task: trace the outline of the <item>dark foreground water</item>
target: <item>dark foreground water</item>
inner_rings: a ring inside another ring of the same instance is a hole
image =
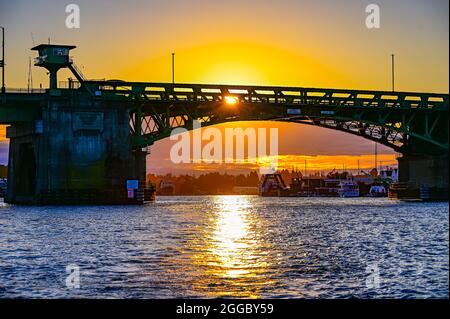
[[[159,197],[157,202],[146,206],[58,207],[18,207],[0,203],[0,297],[71,297],[142,298],[203,297],[248,297],[327,298],[357,297],[368,298],[449,298],[449,220],[448,203],[404,203],[382,199],[298,198],[266,198],[239,196],[212,196],[208,197]],[[72,270],[70,279],[76,278],[76,267],[79,267],[79,288],[73,288],[77,280],[65,280]]]

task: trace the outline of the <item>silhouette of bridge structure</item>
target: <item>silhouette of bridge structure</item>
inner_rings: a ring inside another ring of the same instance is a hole
[[[236,121],[280,121],[311,125],[342,131],[386,145],[402,155],[398,158],[400,182],[392,188],[396,197],[407,199],[437,200],[448,199],[449,94],[287,87],[129,82],[116,80],[94,81],[86,80],[69,56],[69,52],[75,46],[53,45],[41,45],[32,49],[40,51],[35,65],[46,68],[50,74],[50,89],[37,92],[7,92],[1,96],[0,111],[0,124],[7,124],[7,136],[10,140],[7,202],[12,203],[35,204],[106,203],[141,203],[151,198],[154,191],[145,184],[147,146],[170,135],[172,129],[180,127],[192,129],[193,121],[198,120],[205,126]],[[62,68],[70,68],[78,82],[70,81],[67,88],[57,88],[57,71]]]

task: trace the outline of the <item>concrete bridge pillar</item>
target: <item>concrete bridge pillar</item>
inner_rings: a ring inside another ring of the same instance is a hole
[[[96,102],[82,96],[49,96],[55,92],[50,91],[48,99],[42,102],[42,118],[31,123],[9,126],[6,133],[10,140],[8,187],[6,202],[22,204],[121,204],[140,203],[154,195],[154,190],[145,186],[146,167],[145,162],[146,152],[132,150],[131,142],[129,110],[122,104],[107,104]],[[133,189],[131,195],[126,185],[129,180],[139,180],[138,189]]]
[[[390,191],[391,197],[395,197],[400,199],[423,200],[448,200],[449,188],[449,161],[448,154],[435,155],[412,153],[407,153],[398,158],[399,168],[399,183],[393,185]]]

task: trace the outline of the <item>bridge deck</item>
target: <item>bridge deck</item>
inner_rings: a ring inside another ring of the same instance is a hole
[[[0,96],[0,125],[3,125],[16,123],[29,122],[39,117],[41,102],[46,95],[42,92],[36,93],[29,93],[25,91],[19,91],[19,90],[12,92],[8,90],[6,94]]]
[[[162,102],[191,102],[195,103],[208,102],[222,102],[231,97],[240,103],[298,104],[310,104],[347,106],[425,108],[448,109],[449,101],[449,95],[436,93],[398,92],[362,90],[334,89],[291,87],[261,86],[221,85],[199,84],[180,84],[110,81],[88,81],[84,82],[98,99],[138,99],[142,101],[155,103]]]
[[[135,146],[151,145],[154,141],[166,137],[174,127],[189,127],[192,120],[197,119],[208,125],[237,120],[267,120],[274,119],[300,122],[307,120],[314,124],[350,131],[352,127],[356,127],[356,133],[361,135],[363,130],[383,130],[379,141],[392,147],[399,147],[397,141],[406,139],[404,135],[399,137],[398,133],[409,135],[435,145],[448,152],[448,120],[449,94],[410,92],[400,92],[361,90],[291,87],[226,85],[171,83],[127,82],[115,80],[111,81],[83,81],[80,88],[58,89],[57,96],[69,98],[75,92],[90,95],[92,99],[106,103],[124,103],[132,113],[131,132],[138,137]],[[31,121],[39,116],[41,101],[49,96],[49,92],[28,93],[19,91],[7,93],[1,96],[0,111],[0,124],[7,124]],[[222,107],[225,103],[238,105],[233,112]],[[386,143],[389,134],[396,137]],[[373,138],[374,132],[366,133]]]

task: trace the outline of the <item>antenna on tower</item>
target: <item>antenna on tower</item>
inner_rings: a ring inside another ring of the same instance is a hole
[[[30,93],[33,89],[32,71],[31,57],[29,57],[29,61],[28,74],[28,93]]]
[[[29,57],[28,75],[28,84],[27,82],[28,93],[33,90],[32,70],[31,61],[31,57]],[[35,46],[35,42],[33,32],[30,32],[33,47]]]

